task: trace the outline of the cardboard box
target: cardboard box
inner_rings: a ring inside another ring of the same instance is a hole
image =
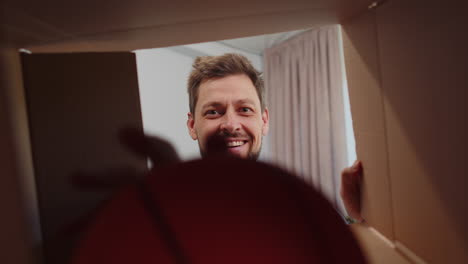
[[[467,148],[467,122],[459,118],[468,112],[465,101],[467,81],[466,77],[467,39],[461,32],[465,18],[462,10],[454,6],[441,5],[434,1],[417,2],[389,1],[374,10],[345,22],[343,26],[346,63],[358,153],[364,159],[365,175],[364,213],[370,225],[391,240],[396,249],[413,262],[440,263],[464,263],[468,261],[468,234],[466,226],[468,219],[468,204],[464,195],[468,182],[464,168],[466,157],[462,150]]]
[[[235,2],[219,5],[204,1],[194,3],[162,0],[114,3],[111,7],[91,1],[80,1],[80,8],[68,2],[51,0],[47,4],[28,1],[18,3],[6,1],[2,6],[1,43],[1,66],[2,88],[0,110],[2,134],[0,177],[3,198],[0,210],[9,212],[0,221],[0,233],[17,234],[14,240],[1,240],[0,262],[30,263],[35,257],[32,250],[31,231],[27,219],[32,217],[38,196],[44,237],[57,231],[63,222],[83,214],[104,197],[91,193],[84,201],[71,191],[62,175],[80,169],[99,170],[113,167],[115,161],[127,163],[133,166],[144,166],[144,161],[133,159],[121,149],[108,148],[117,145],[107,136],[125,123],[141,124],[134,57],[130,50],[208,41],[342,23],[346,67],[358,156],[364,162],[363,211],[368,226],[356,231],[371,261],[378,263],[385,259],[403,263],[467,263],[468,257],[468,204],[464,195],[468,180],[465,168],[468,131],[466,117],[467,81],[466,77],[467,39],[464,29],[466,13],[462,7],[431,1],[377,1],[375,6],[369,1],[303,1],[273,2],[264,0]],[[23,55],[22,62],[17,52],[18,47],[32,50],[33,55]],[[39,194],[32,187],[37,183]],[[66,52],[74,54],[49,54]]]

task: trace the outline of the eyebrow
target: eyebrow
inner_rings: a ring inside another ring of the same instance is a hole
[[[209,107],[219,107],[224,105],[223,103],[216,101],[210,101],[212,102],[208,102],[204,104],[203,104],[201,108],[202,110]],[[247,104],[251,105],[255,105],[254,101],[250,99],[246,98],[244,99],[240,99],[236,101],[235,102],[236,105]]]
[[[208,102],[202,105],[201,109],[203,110],[204,109],[210,107],[218,107],[223,105],[222,103],[214,101],[210,102]]]
[[[236,104],[246,104],[255,105],[254,101],[250,99],[246,98],[247,99],[241,99],[236,101]]]

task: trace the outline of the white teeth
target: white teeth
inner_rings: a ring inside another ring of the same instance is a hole
[[[245,143],[242,141],[230,141],[232,142],[227,142],[227,146],[230,147],[234,147],[243,145]]]

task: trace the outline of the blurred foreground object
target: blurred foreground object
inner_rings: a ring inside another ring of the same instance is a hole
[[[366,263],[356,241],[349,230],[335,210],[323,197],[299,179],[281,170],[259,162],[229,158],[207,158],[203,160],[176,164],[154,169],[142,185],[130,185],[115,195],[98,213],[84,234],[75,252],[72,263],[76,264],[87,263],[225,263]]]

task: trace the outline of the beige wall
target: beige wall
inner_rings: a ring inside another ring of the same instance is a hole
[[[468,204],[464,195],[468,186],[467,174],[465,169],[467,141],[466,102],[468,81],[466,77],[467,39],[462,25],[466,24],[465,14],[460,7],[438,4],[434,0],[418,4],[400,0],[394,0],[344,23],[344,43],[351,102],[357,146],[358,157],[364,160],[365,169],[364,212],[369,224],[389,239],[397,249],[414,261],[423,260],[429,263],[468,263]]]

